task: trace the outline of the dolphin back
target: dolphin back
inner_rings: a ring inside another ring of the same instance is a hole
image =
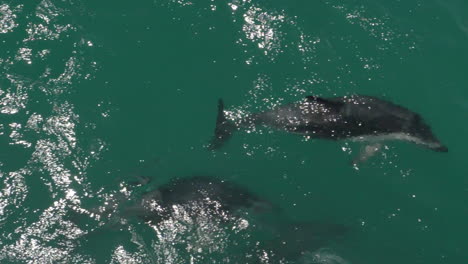
[[[248,189],[229,181],[224,181],[214,177],[202,176],[193,176],[188,178],[179,178],[172,181],[165,185],[158,188],[161,194],[161,200],[165,206],[170,206],[174,204],[187,204],[193,201],[200,201],[208,198],[211,200],[219,201],[224,209],[231,210],[235,210],[241,208],[251,208],[257,211],[267,211],[272,208],[271,204],[252,193]]]

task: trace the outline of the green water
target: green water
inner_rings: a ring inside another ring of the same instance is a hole
[[[394,1],[346,1],[162,0],[133,2],[123,1],[43,1],[0,1],[0,263],[249,263],[262,258],[260,248],[249,257],[258,235],[253,227],[235,235],[213,229],[204,233],[212,243],[192,245],[190,240],[161,238],[156,231],[137,221],[131,221],[118,228],[96,228],[106,220],[92,220],[90,213],[77,222],[69,214],[101,205],[124,191],[125,183],[138,175],[151,176],[156,185],[175,177],[210,175],[236,182],[281,208],[287,217],[295,221],[320,221],[346,225],[350,230],[343,238],[310,249],[310,255],[301,263],[425,263],[468,263],[468,187],[466,158],[468,119],[468,4],[462,0]],[[298,100],[307,95],[340,96],[357,93],[378,96],[405,106],[421,114],[448,149],[449,153],[436,153],[408,143],[388,142],[384,151],[356,170],[349,163],[363,145],[355,143],[308,140],[282,132],[238,133],[220,152],[209,152],[205,147],[213,133],[218,98],[223,98],[229,110],[260,111],[277,103]],[[278,263],[264,258],[260,263]]]

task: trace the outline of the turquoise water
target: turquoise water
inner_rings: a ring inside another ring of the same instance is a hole
[[[97,219],[91,209],[108,204],[133,202],[140,189],[132,189],[128,182],[140,176],[151,177],[153,185],[165,184],[170,178],[209,175],[239,183],[282,209],[283,217],[289,221],[334,223],[346,226],[349,230],[343,237],[312,245],[298,244],[306,255],[289,258],[286,263],[467,263],[468,184],[465,157],[468,110],[468,27],[467,2],[454,0],[440,1],[255,1],[251,0],[207,1],[44,1],[0,1],[0,263],[280,263],[275,256],[290,249],[277,246],[265,251],[262,242],[262,221],[247,217],[248,227],[234,225],[230,230],[209,218],[200,220],[205,227],[187,235],[175,222],[155,227],[134,219],[120,220],[114,216]],[[221,151],[211,152],[205,148],[213,133],[218,98],[223,98],[229,110],[260,111],[277,104],[298,100],[307,95],[340,96],[357,93],[378,96],[405,106],[421,114],[448,148],[449,153],[436,153],[408,143],[388,142],[381,153],[356,169],[348,164],[364,145],[356,143],[305,139],[294,135],[266,130],[253,133],[237,133]],[[282,219],[271,216],[266,222],[282,226]]]

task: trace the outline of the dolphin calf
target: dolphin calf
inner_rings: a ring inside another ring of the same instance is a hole
[[[209,146],[210,149],[219,149],[232,136],[235,131],[243,129],[252,129],[258,126],[264,126],[306,136],[312,138],[335,140],[343,140],[347,139],[355,141],[374,142],[374,144],[389,140],[398,140],[412,142],[438,152],[447,152],[448,148],[440,142],[420,115],[402,106],[372,96],[352,95],[353,96],[334,97],[326,98],[314,96],[308,96],[300,101],[282,105],[268,111],[248,114],[238,117],[230,117],[224,109],[223,99],[219,99],[217,120],[213,138]],[[379,144],[377,147],[368,149],[379,149]],[[371,151],[372,155],[375,151]]]

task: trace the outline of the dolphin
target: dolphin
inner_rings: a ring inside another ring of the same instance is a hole
[[[221,148],[232,136],[234,132],[243,129],[253,129],[259,126],[264,126],[313,138],[333,140],[347,140],[369,142],[377,145],[369,149],[379,149],[380,142],[390,140],[397,140],[411,142],[438,152],[448,152],[448,148],[439,141],[429,126],[420,115],[404,107],[376,97],[361,95],[351,95],[353,96],[332,97],[328,98],[313,96],[307,96],[303,100],[279,106],[271,110],[243,115],[239,117],[227,116],[229,112],[224,110],[224,102],[220,98],[218,102],[218,112],[214,136],[209,145],[210,149],[215,150]],[[365,160],[377,151],[371,151],[365,155]]]
[[[177,255],[181,249],[185,254],[189,248],[203,247],[208,257],[214,254],[228,254],[232,248],[241,260],[245,257],[249,260],[235,263],[266,263],[262,260],[265,255],[274,263],[289,263],[301,259],[305,252],[311,252],[330,245],[335,245],[351,231],[350,226],[321,220],[298,221],[280,208],[253,192],[247,187],[231,181],[209,176],[200,175],[173,179],[164,184],[152,184],[146,179],[133,189],[129,184],[131,196],[117,196],[107,201],[103,206],[71,212],[71,221],[89,231],[85,243],[95,241],[90,235],[108,235],[107,231],[112,231],[111,236],[115,230],[131,229],[126,226],[134,220],[143,221],[156,231],[157,242],[172,248]],[[138,238],[139,234],[132,232],[132,242],[143,248],[146,243]],[[96,227],[91,229],[92,223],[88,221],[90,217],[98,221]],[[224,244],[219,247],[210,244],[219,240]]]
[[[142,219],[149,222],[156,223],[170,216],[170,212],[174,206],[182,206],[190,210],[198,207],[215,209],[219,212],[233,214],[242,209],[251,210],[255,212],[265,212],[278,210],[272,206],[270,202],[259,197],[245,188],[232,182],[221,180],[214,177],[202,176],[194,176],[192,177],[175,179],[155,189],[145,192],[141,197],[138,204],[126,210],[127,214],[136,215]]]
[[[255,194],[245,187],[230,181],[208,176],[193,176],[191,177],[177,178],[170,181],[142,194],[136,205],[124,211],[127,215],[136,216],[148,223],[157,226],[167,220],[172,224],[178,221],[185,221],[189,218],[194,220],[201,216],[213,217],[226,224],[236,222],[241,218],[247,217],[248,221],[253,223],[249,232],[257,236],[258,241],[257,245],[261,245],[260,249],[274,252],[275,258],[292,260],[300,258],[306,251],[317,249],[341,239],[350,231],[349,227],[341,224],[318,221],[295,221],[280,208]],[[247,213],[241,215],[241,211]]]

